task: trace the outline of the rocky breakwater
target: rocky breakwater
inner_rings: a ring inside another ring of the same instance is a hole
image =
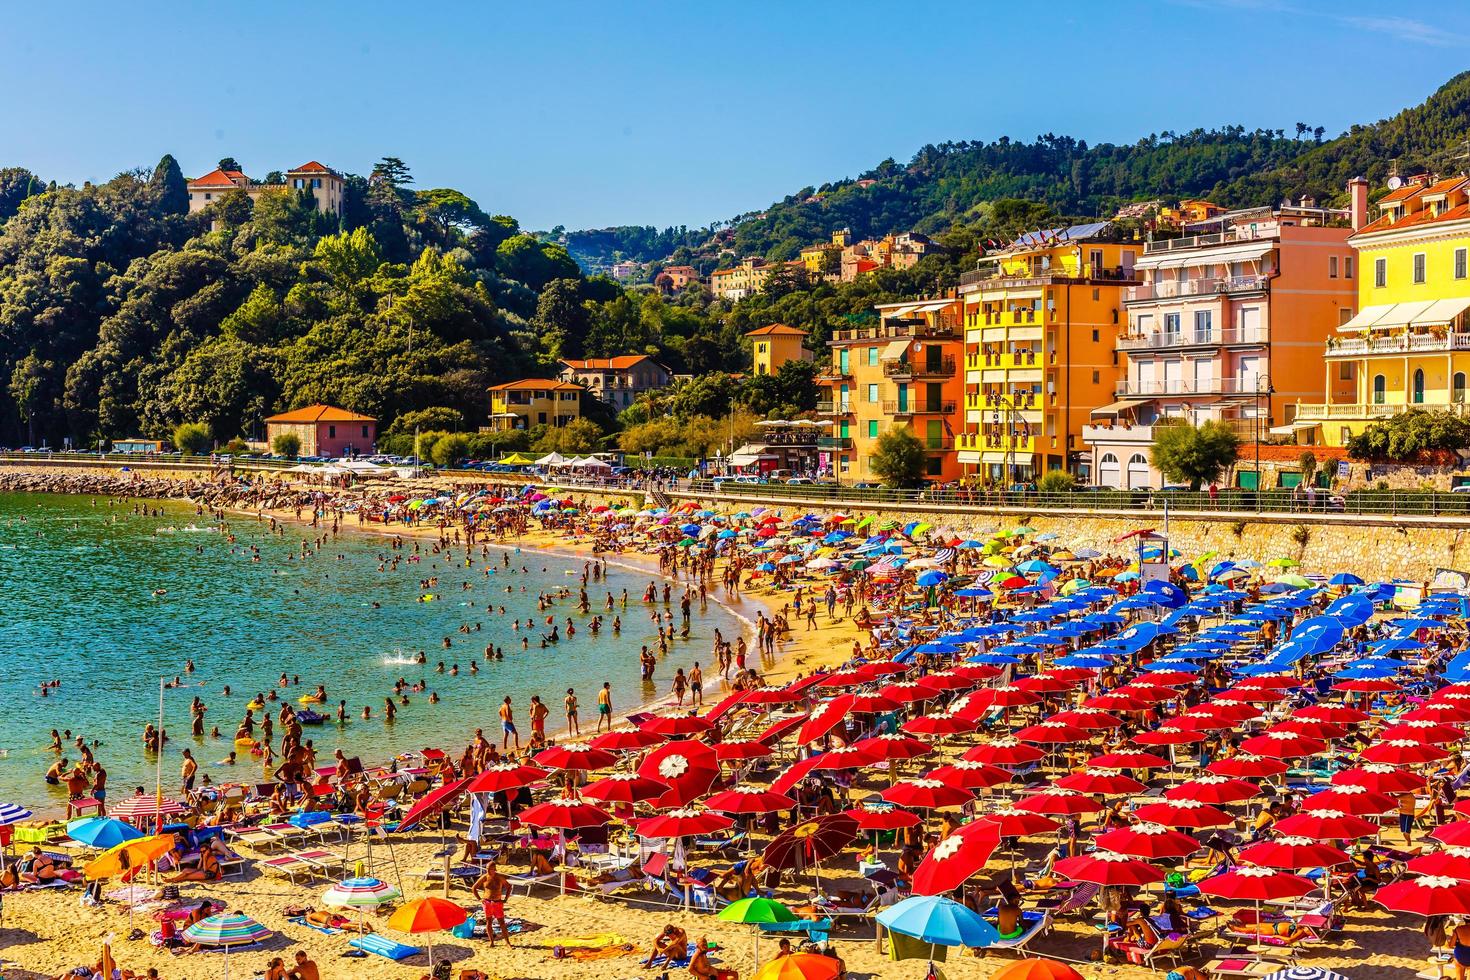
[[[211,509],[273,509],[312,505],[318,498],[314,491],[269,480],[253,482],[224,478],[216,479],[148,477],[132,474],[66,471],[52,472],[0,471],[0,493],[51,493],[111,497],[142,498],[184,501]]]

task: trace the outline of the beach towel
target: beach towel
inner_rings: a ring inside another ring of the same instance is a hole
[[[296,916],[287,919],[288,922],[311,929],[325,935],[331,936],[341,934],[344,930],[329,926],[322,926],[311,923],[305,916]]]
[[[931,944],[920,939],[893,932],[888,930],[890,960],[897,961],[908,959],[946,960],[948,947]]]
[[[611,946],[631,945],[631,940],[617,933],[602,933],[578,937],[562,937],[554,936],[538,937],[527,940],[523,945],[539,948],[551,949],[559,946],[568,949],[599,949]]]
[[[374,934],[354,938],[349,942],[349,946],[367,953],[382,956],[394,961],[399,961],[419,954],[423,951],[418,948],[398,943],[383,936]]]

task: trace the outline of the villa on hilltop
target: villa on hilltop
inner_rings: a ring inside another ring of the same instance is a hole
[[[239,170],[217,169],[187,182],[190,213],[200,211],[233,189],[241,189],[254,201],[263,193],[285,189],[309,191],[315,200],[318,211],[342,216],[344,206],[344,181],[341,175],[327,166],[313,160],[285,173],[285,184],[256,182]]]

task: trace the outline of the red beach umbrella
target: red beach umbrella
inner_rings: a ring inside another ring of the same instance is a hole
[[[1059,823],[1041,814],[1011,807],[983,814],[977,822],[987,822],[997,824],[1003,837],[1022,837],[1054,831],[1060,827]]]
[[[1277,822],[1275,829],[1283,835],[1300,836],[1324,840],[1352,839],[1378,834],[1380,826],[1368,820],[1339,810],[1305,810]]]
[[[1120,795],[1141,792],[1146,788],[1144,783],[1134,778],[1113,770],[1101,769],[1087,769],[1081,772],[1073,773],[1056,780],[1056,785],[1066,789],[1088,794],[1103,795]]]
[[[1162,726],[1151,731],[1142,732],[1133,738],[1135,744],[1152,746],[1163,745],[1181,745],[1206,741],[1209,736],[1206,732],[1186,729],[1170,726]]]
[[[955,691],[968,689],[974,687],[976,682],[974,680],[952,670],[945,670],[932,672],[922,678],[921,683],[930,688],[941,691]]]
[[[631,773],[618,773],[590,782],[579,791],[583,797],[605,803],[617,803],[630,804],[650,801],[669,791],[668,783]]]
[[[1210,804],[1188,799],[1170,799],[1141,806],[1134,812],[1140,820],[1178,827],[1201,828],[1232,824],[1235,820],[1229,814]]]
[[[734,822],[727,816],[698,807],[683,807],[637,822],[636,831],[640,836],[652,838],[675,838],[706,835],[732,827]]]
[[[141,818],[154,818],[190,812],[191,807],[171,798],[148,795],[136,796],[126,797],[109,806],[108,815],[123,820],[135,820]]]
[[[903,731],[916,735],[939,737],[975,731],[975,723],[961,718],[951,712],[943,712],[924,715],[906,721],[901,727]]]
[[[900,675],[908,673],[911,669],[910,665],[889,661],[876,661],[859,668],[869,672],[875,677]]]
[[[879,692],[882,696],[900,704],[912,704],[938,698],[943,692],[921,681],[910,681],[906,680],[890,683],[881,688]]]
[[[1470,880],[1470,848],[1454,847],[1426,854],[1422,854],[1408,860],[1405,866],[1408,871],[1418,874],[1450,877],[1463,881]]]
[[[1390,681],[1378,679],[1354,679],[1333,684],[1330,689],[1334,691],[1357,693],[1385,693],[1399,690],[1402,685]]]
[[[1397,802],[1388,795],[1362,786],[1340,785],[1311,796],[1308,801],[1312,810],[1336,810],[1357,816],[1373,816],[1387,813],[1395,808]]]
[[[963,826],[938,842],[923,859],[914,871],[912,882],[913,893],[921,895],[937,895],[958,887],[971,876],[983,869],[1000,843],[1001,831],[997,824],[977,821]]]
[[[1461,724],[1470,723],[1470,704],[1460,697],[1452,700],[1429,702],[1400,716],[1403,721],[1417,721],[1426,720],[1449,724]]]
[[[1258,787],[1244,780],[1207,773],[1165,790],[1163,796],[1170,800],[1188,800],[1215,805],[1233,803],[1252,798],[1259,793]]]
[[[798,732],[798,742],[802,744],[811,744],[826,735],[840,724],[852,708],[855,700],[853,694],[842,694],[828,700],[822,701],[815,706]]]
[[[849,711],[854,714],[870,714],[881,713],[895,710],[902,706],[896,701],[877,693],[861,693],[853,696],[853,702]]]
[[[1394,794],[1419,791],[1425,788],[1425,781],[1423,777],[1393,766],[1379,763],[1368,763],[1334,773],[1329,779],[1334,786],[1362,786],[1379,793]]]
[[[1461,820],[1440,825],[1432,831],[1429,836],[1446,845],[1458,847],[1470,846],[1470,820]]]
[[[982,681],[999,676],[1004,672],[1001,667],[990,664],[980,664],[960,663],[949,668],[949,673],[965,677],[975,681]]]
[[[876,754],[867,749],[853,745],[825,752],[808,760],[812,763],[812,768],[826,771],[861,768],[882,761]]]
[[[783,794],[773,792],[762,786],[739,786],[730,790],[714,794],[704,801],[704,806],[711,810],[727,813],[753,813],[758,814],[791,809],[796,806],[796,802]]]
[[[607,732],[592,739],[588,744],[595,748],[617,751],[639,751],[662,743],[666,740],[660,736],[634,728]]]
[[[1262,712],[1257,708],[1247,703],[1226,701],[1222,702],[1212,702],[1189,709],[1191,714],[1206,714],[1235,723],[1239,723],[1252,720],[1261,716]]]
[[[1039,694],[1013,685],[1004,685],[977,690],[971,695],[967,712],[981,714],[994,707],[1018,707],[1039,702],[1041,698]]]
[[[854,742],[854,748],[867,753],[877,760],[907,760],[930,754],[935,750],[927,743],[911,736],[896,733],[875,736]]]
[[[1039,791],[1016,802],[1013,808],[1036,813],[1055,815],[1075,815],[1094,812],[1102,809],[1102,805],[1090,797],[1074,791],[1053,786]]]
[[[1085,699],[1082,706],[1086,708],[1094,708],[1107,711],[1134,711],[1141,710],[1148,705],[1142,700],[1115,690]]]
[[[1192,710],[1169,720],[1168,725],[1173,728],[1190,731],[1207,732],[1217,731],[1233,728],[1236,723],[1209,712]]]
[[[1320,740],[1288,732],[1270,732],[1247,739],[1241,743],[1242,750],[1248,753],[1279,759],[1304,757],[1325,751],[1326,743]]]
[[[643,731],[672,739],[688,736],[705,734],[713,730],[714,725],[702,717],[690,715],[658,716],[643,722],[639,727]]]
[[[757,740],[769,746],[778,743],[791,734],[806,720],[807,715],[796,715],[775,721],[757,736]]]
[[[833,672],[819,681],[816,686],[822,688],[837,688],[857,686],[872,681],[876,675],[870,673],[861,668]]]
[[[777,705],[793,703],[801,700],[806,696],[801,692],[778,686],[767,686],[748,690],[743,695],[740,703],[747,705]]]
[[[1153,704],[1175,699],[1180,693],[1166,686],[1149,684],[1139,680],[1115,688],[1115,693],[1123,695],[1148,704]]]
[[[996,765],[1026,765],[1044,758],[1047,752],[1036,746],[1023,743],[1013,738],[1004,737],[969,748],[962,756],[965,760]]]
[[[637,772],[641,775],[668,783],[671,789],[655,803],[660,807],[677,807],[686,806],[707,793],[719,773],[719,761],[712,747],[699,742],[691,741],[671,741],[651,751],[639,765]]]
[[[1015,683],[1015,687],[1030,692],[1044,694],[1071,691],[1077,687],[1076,681],[1047,674],[1038,674],[1021,678]]]
[[[1127,749],[1107,753],[1093,758],[1086,764],[1092,768],[1115,769],[1143,769],[1168,767],[1171,763],[1167,758],[1148,752]]]
[[[1269,868],[1253,867],[1241,867],[1217,876],[1206,878],[1197,884],[1201,893],[1230,900],[1262,902],[1304,896],[1316,887],[1313,882],[1303,877]]]
[[[538,753],[533,759],[537,764],[548,769],[591,771],[615,765],[620,759],[612,750],[594,748],[585,743],[567,743],[552,746]]]
[[[1261,841],[1244,848],[1240,853],[1240,860],[1246,864],[1290,871],[1301,869],[1326,868],[1350,861],[1351,857],[1345,851],[1326,843],[1301,836],[1287,836]]]
[[[1396,739],[1376,742],[1364,749],[1360,755],[1361,761],[1399,765],[1410,765],[1428,763],[1448,757],[1450,753],[1445,748],[1407,739]]]
[[[1103,850],[1057,861],[1054,866],[1057,873],[1072,879],[1107,886],[1142,886],[1163,880],[1166,874],[1160,869],[1145,861],[1110,851]]]
[[[1244,753],[1214,761],[1205,767],[1208,772],[1218,775],[1237,778],[1266,778],[1288,772],[1289,766],[1280,760],[1247,753]]]
[[[1200,679],[1198,675],[1186,671],[1172,670],[1163,670],[1161,671],[1150,671],[1148,675],[1151,682],[1155,685],[1160,685],[1170,687],[1188,686],[1197,683]]]
[[[1283,732],[1323,741],[1341,738],[1347,735],[1348,729],[1342,725],[1318,719],[1293,718],[1271,725],[1265,732]]]
[[[1106,851],[1149,860],[1181,858],[1197,851],[1201,846],[1196,840],[1188,835],[1157,824],[1141,823],[1128,827],[1124,827],[1096,836],[1095,841],[1098,847]]]
[[[854,818],[843,812],[814,817],[781,833],[768,844],[762,853],[762,859],[767,866],[784,869],[804,869],[835,855],[852,842],[860,831]]]
[[[1451,877],[1438,875],[1406,878],[1381,887],[1373,896],[1373,900],[1391,911],[1411,913],[1425,916],[1438,915],[1462,915],[1470,912],[1470,883]]]
[[[544,769],[529,765],[516,763],[500,763],[487,766],[472,778],[466,789],[466,793],[501,792],[509,792],[521,789],[545,778],[549,773]]]
[[[1240,681],[1234,686],[1238,689],[1260,688],[1264,689],[1285,690],[1295,689],[1302,686],[1302,681],[1292,675],[1280,674],[1271,674],[1245,678]]]
[[[973,794],[969,791],[936,779],[919,778],[897,782],[880,794],[885,801],[901,806],[917,809],[937,809],[964,805],[974,800]]]
[[[998,766],[961,759],[953,763],[939,767],[926,774],[925,778],[937,779],[954,786],[969,790],[989,788],[1009,781],[1014,778],[1011,772]]]
[[[518,816],[521,822],[530,826],[561,830],[573,830],[604,825],[612,821],[612,816],[600,808],[575,797],[563,797],[552,799],[522,811]]]
[[[1104,710],[1093,708],[1076,708],[1059,712],[1050,717],[1050,721],[1068,724],[1091,731],[1121,727],[1122,720]]]
[[[729,761],[741,761],[767,757],[772,754],[772,749],[767,745],[759,740],[747,739],[732,739],[714,744],[714,749],[717,759],[722,762]]]
[[[1404,740],[1418,741],[1437,745],[1458,742],[1466,737],[1465,732],[1455,726],[1432,720],[1408,720],[1384,729],[1378,737],[1381,741]]]
[[[1026,726],[1014,732],[1014,737],[1023,742],[1046,744],[1060,744],[1089,741],[1092,736],[1087,730],[1074,726],[1053,721]]]
[[[1337,725],[1358,724],[1366,721],[1371,717],[1365,712],[1345,705],[1320,703],[1303,707],[1293,713],[1296,718],[1324,721]]]
[[[1286,699],[1287,695],[1281,692],[1267,688],[1236,687],[1217,693],[1214,698],[1223,701],[1237,701],[1264,704],[1276,703]]]
[[[846,815],[854,819],[861,831],[881,831],[902,829],[918,825],[923,820],[919,815],[903,809],[891,806],[869,806],[866,805],[844,811]]]

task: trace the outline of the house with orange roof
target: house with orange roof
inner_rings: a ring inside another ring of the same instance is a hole
[[[803,345],[808,333],[795,327],[777,323],[749,331],[744,335],[752,341],[752,372],[756,375],[776,374],[785,363],[792,360],[811,361],[815,355]]]
[[[340,217],[343,212],[345,183],[341,174],[314,160],[284,173],[285,184],[255,182],[241,171],[218,169],[187,182],[190,213],[200,211],[214,203],[227,193],[236,189],[243,190],[254,202],[261,194],[290,189],[309,192],[315,201],[319,212],[334,214]]]
[[[558,380],[579,385],[591,395],[619,410],[630,407],[642,394],[666,388],[673,377],[668,369],[646,355],[633,354],[599,358],[575,359],[561,359]]]
[[[377,420],[373,417],[322,404],[315,404],[268,417],[265,421],[268,444],[273,445],[277,435],[294,434],[299,441],[299,454],[305,456],[338,457],[372,452],[375,442]]]
[[[581,400],[585,392],[582,386],[570,382],[548,379],[522,379],[489,387],[491,431],[505,431],[543,426],[562,427],[581,417]]]

